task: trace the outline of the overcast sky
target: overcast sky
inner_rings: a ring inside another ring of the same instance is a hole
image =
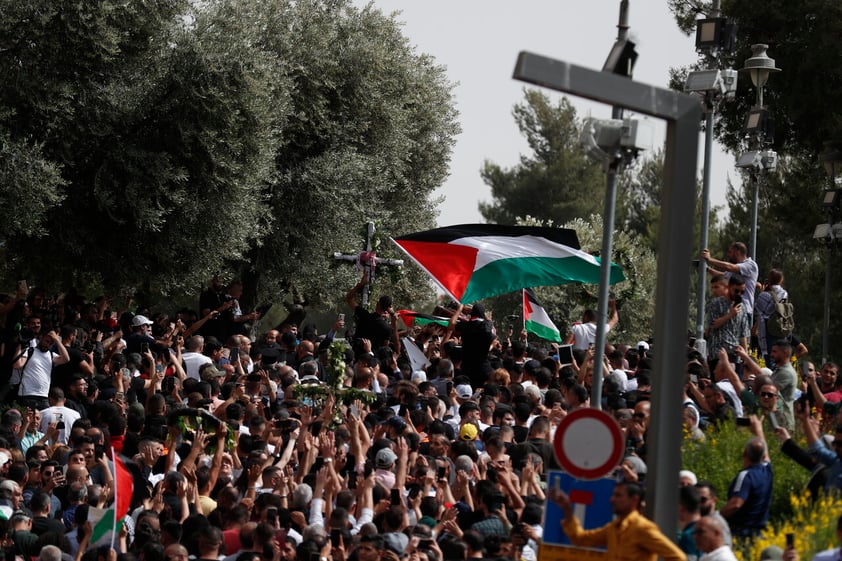
[[[438,222],[441,226],[483,221],[477,207],[480,201],[490,202],[490,190],[481,180],[479,170],[486,159],[507,167],[515,164],[528,149],[512,118],[512,107],[523,99],[524,84],[511,78],[518,52],[525,50],[595,69],[601,68],[617,34],[619,0],[412,0],[374,0],[372,4],[387,13],[400,12],[396,18],[404,24],[404,33],[419,52],[430,54],[446,68],[450,80],[457,84],[455,93],[462,129],[452,154],[449,179],[437,193],[444,197]],[[669,68],[689,64],[697,59],[693,41],[678,30],[664,0],[631,0],[629,13],[630,37],[636,42],[639,55],[634,72],[634,80],[667,88]],[[738,182],[732,158],[717,149],[712,164],[712,204],[724,204],[727,177]],[[572,98],[581,116],[610,118],[610,107]],[[657,143],[663,143],[665,127],[658,123]],[[699,171],[702,165],[702,139],[700,135]],[[545,89],[553,97],[562,95]],[[360,7],[367,1],[355,0]]]

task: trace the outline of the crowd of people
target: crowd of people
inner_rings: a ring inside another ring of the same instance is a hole
[[[773,473],[764,434],[774,431],[788,454],[811,470],[813,488],[842,488],[841,431],[829,442],[811,415],[811,405],[832,413],[842,399],[837,365],[803,362],[803,380],[792,367],[791,354],[807,352],[792,336],[762,343],[770,368],[755,363],[748,347],[764,297],[756,292],[741,244],[735,244],[722,263],[704,254],[715,274],[708,321],[710,349],[705,355],[689,345],[682,419],[690,438],[702,441],[722,423],[744,420],[752,434],[743,453],[743,467],[727,490],[682,472],[677,535],[665,537],[641,514],[647,470],[652,366],[650,342],[606,347],[601,407],[616,418],[628,442],[611,503],[616,519],[607,528],[583,529],[563,491],[547,487],[547,471],[560,468],[551,444],[557,426],[569,411],[590,406],[597,315],[589,311],[569,329],[572,360],[560,360],[559,346],[528,342],[525,333],[499,333],[482,303],[450,309],[450,323],[401,326],[391,297],[381,295],[371,312],[357,302],[367,283],[365,275],[345,296],[354,322],[340,314],[326,334],[289,320],[253,338],[261,312],[240,309],[241,283],[214,279],[200,297],[198,311],[153,315],[149,309],[119,310],[106,297],[88,301],[73,293],[51,302],[45,292],[22,287],[0,307],[7,320],[2,349],[5,411],[0,422],[0,531],[3,559],[200,559],[312,561],[440,561],[473,558],[537,560],[546,501],[556,501],[564,514],[563,529],[574,544],[607,547],[612,558],[729,559],[731,540],[756,537],[768,523]],[[127,513],[112,541],[102,544],[91,525],[91,512],[113,506],[120,483],[115,480],[115,462],[124,464],[133,484]],[[330,388],[336,340],[345,340],[343,385],[358,392],[343,400]],[[790,436],[802,426],[810,448],[802,450]],[[612,302],[608,330],[618,325],[617,309]],[[798,554],[790,547],[777,558],[795,561]],[[318,400],[305,388],[326,387]]]

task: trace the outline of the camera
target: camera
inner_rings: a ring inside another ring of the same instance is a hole
[[[35,332],[30,328],[26,327],[23,327],[18,330],[18,339],[22,344],[26,344],[30,342],[35,336]]]

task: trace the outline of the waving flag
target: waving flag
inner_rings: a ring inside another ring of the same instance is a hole
[[[111,465],[115,488],[114,493],[114,503],[110,508],[102,509],[91,507],[88,514],[88,519],[92,527],[92,533],[90,541],[91,548],[110,544],[112,548],[117,535],[122,526],[124,518],[128,513],[133,492],[133,478],[119,457],[112,448],[112,460]]]
[[[444,327],[448,326],[450,318],[420,313],[408,310],[398,310],[396,313],[407,327],[418,325],[420,326],[434,324]]]
[[[558,329],[549,317],[545,310],[540,304],[532,291],[525,288],[523,291],[523,308],[524,326],[527,332],[537,336],[548,341],[558,343],[562,343],[562,338]]]
[[[394,238],[393,242],[431,276],[436,283],[455,300],[467,304],[485,298],[536,286],[551,286],[574,283],[598,284],[600,279],[600,260],[579,249],[578,238],[574,230],[555,228],[476,224],[444,227]],[[625,279],[619,266],[611,264],[611,285]]]

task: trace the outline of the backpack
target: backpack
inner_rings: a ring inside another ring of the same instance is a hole
[[[794,306],[786,298],[779,300],[774,290],[769,289],[769,292],[774,302],[774,308],[770,316],[766,321],[766,334],[773,337],[787,337],[791,336],[795,326],[794,313]]]

